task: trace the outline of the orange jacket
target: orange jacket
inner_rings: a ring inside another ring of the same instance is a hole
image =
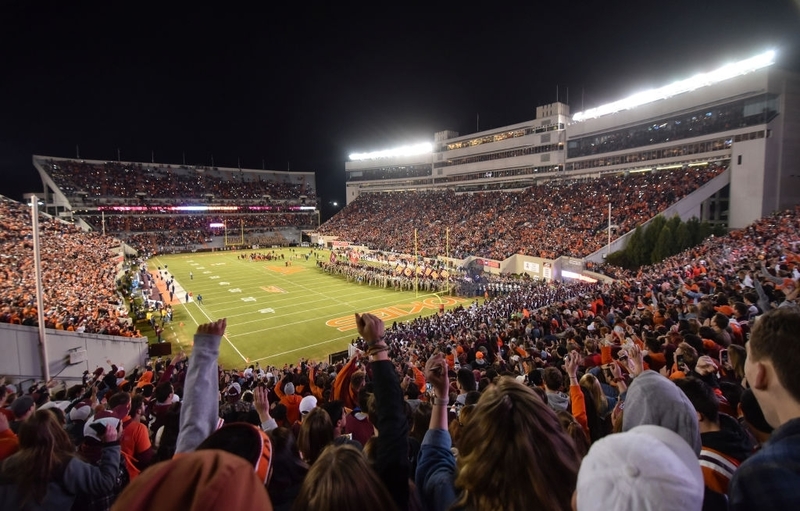
[[[16,452],[19,447],[19,442],[16,434],[10,429],[0,432],[0,461],[4,460]]]

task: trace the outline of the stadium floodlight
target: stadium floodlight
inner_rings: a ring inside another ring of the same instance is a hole
[[[386,158],[397,157],[404,157],[432,153],[433,147],[431,143],[426,142],[412,145],[408,145],[390,149],[365,153],[353,153],[349,155],[350,160],[366,160]]]
[[[641,105],[688,92],[766,67],[774,63],[775,51],[771,50],[745,60],[729,64],[710,72],[698,74],[690,78],[672,83],[660,88],[644,91],[623,99],[581,112],[574,114],[571,120],[578,122],[633,108]]]
[[[239,209],[239,207],[233,206],[174,206],[167,209],[174,211],[235,211]]]

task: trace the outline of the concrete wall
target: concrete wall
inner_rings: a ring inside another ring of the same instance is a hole
[[[80,379],[85,370],[92,371],[100,366],[108,368],[107,359],[130,370],[146,361],[148,344],[146,338],[132,338],[52,330],[48,330],[46,340],[51,378],[70,380]],[[0,324],[0,374],[5,374],[12,382],[31,378],[37,380],[42,379],[41,362],[38,345],[38,328],[34,327],[8,324]],[[84,349],[86,360],[72,365],[68,363],[70,352],[77,352]]]

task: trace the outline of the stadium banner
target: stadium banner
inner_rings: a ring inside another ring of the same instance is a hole
[[[346,247],[350,246],[351,243],[347,241],[332,241],[331,244],[332,247]]]
[[[440,275],[441,275],[442,278],[445,279],[449,278],[449,273],[447,270],[443,270]]]
[[[484,260],[484,266],[492,268],[500,268],[500,262],[496,261],[488,260]]]
[[[540,265],[537,263],[526,261],[524,262],[523,263],[523,267],[525,271],[528,271],[533,272],[538,274],[540,271]]]
[[[407,277],[411,277],[412,276],[412,272],[411,268],[406,268],[404,273]]]
[[[543,272],[542,274],[544,278],[548,280],[552,279],[552,264],[546,261],[543,265]]]
[[[439,274],[435,271],[431,273],[431,277],[434,279],[438,279],[439,278]]]
[[[433,270],[429,267],[428,266],[425,270],[425,277],[430,276]]]

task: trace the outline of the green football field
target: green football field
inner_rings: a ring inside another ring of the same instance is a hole
[[[329,354],[344,350],[357,335],[354,312],[372,312],[390,324],[436,313],[443,302],[446,308],[469,303],[468,299],[410,292],[403,292],[349,282],[342,276],[329,275],[316,267],[316,258],[304,259],[311,249],[298,247],[293,253],[291,249],[274,249],[279,254],[285,254],[286,260],[258,261],[242,260],[237,257],[254,251],[234,251],[156,256],[147,263],[150,271],[166,267],[175,280],[177,293],[173,302],[173,321],[165,325],[164,338],[173,343],[173,354],[179,350],[190,352],[196,325],[227,317],[227,330],[220,349],[220,363],[227,368],[241,368],[257,361],[263,366],[276,366],[296,362],[302,357],[314,360],[326,360]],[[330,258],[330,251],[319,251],[319,259],[326,261]],[[186,304],[185,295],[192,292],[192,299]],[[194,299],[202,295],[202,306]]]

